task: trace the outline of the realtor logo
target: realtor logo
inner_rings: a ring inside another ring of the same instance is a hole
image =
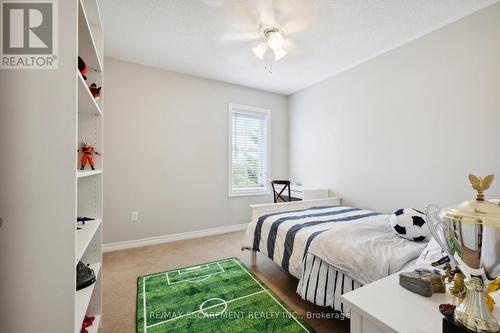
[[[1,57],[0,68],[5,69],[56,69],[58,65],[57,58],[57,2],[53,1],[4,0],[0,0],[1,8],[1,12],[0,16],[2,20],[1,31]]]

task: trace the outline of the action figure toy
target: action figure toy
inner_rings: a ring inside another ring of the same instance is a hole
[[[84,216],[80,216],[78,217],[77,218],[77,223],[80,222],[81,222],[84,226],[87,221],[92,221],[96,219]]]
[[[101,155],[99,152],[95,151],[94,147],[84,142],[83,142],[79,151],[80,152],[82,153],[81,165],[80,170],[84,170],[87,163],[87,161],[90,165],[92,170],[95,170],[94,163],[94,155]]]
[[[85,316],[84,320],[82,324],[81,333],[88,333],[88,332],[87,328],[93,325],[94,321],[95,321],[95,317],[93,316]]]
[[[78,68],[84,80],[88,80],[87,79],[86,75],[88,71],[88,68],[86,64],[82,58],[80,57],[78,57]]]
[[[92,95],[96,101],[100,99],[101,95],[101,88],[103,87],[96,87],[98,86],[94,83],[92,83],[89,87],[90,91]]]

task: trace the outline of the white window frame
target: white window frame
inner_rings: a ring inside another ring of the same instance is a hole
[[[228,106],[228,197],[254,196],[263,195],[270,195],[270,184],[269,180],[271,177],[271,126],[271,110],[262,108],[231,103]],[[267,158],[267,179],[263,190],[233,191],[232,184],[232,175],[233,171],[232,164],[232,150],[233,146],[232,141],[232,114],[235,109],[241,112],[242,111],[255,115],[266,115],[267,117]]]

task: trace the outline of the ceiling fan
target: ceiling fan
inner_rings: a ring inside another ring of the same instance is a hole
[[[230,32],[222,34],[222,41],[227,44],[231,44],[238,43],[240,48],[253,55],[264,62],[264,67],[269,73],[273,74],[273,65],[278,61],[282,59],[288,54],[298,54],[303,48],[297,48],[295,41],[297,34],[306,30],[315,17],[314,6],[302,0],[255,0],[255,2],[248,2],[246,7],[247,11],[239,12],[235,26],[239,32]],[[248,32],[241,32],[245,30]]]
[[[272,74],[272,67],[274,62],[278,61],[284,57],[287,53],[283,46],[284,41],[283,34],[281,30],[278,26],[267,26],[261,28],[262,34],[264,36],[264,40],[259,45],[252,49],[254,53],[259,59],[263,60],[265,64],[265,68]]]

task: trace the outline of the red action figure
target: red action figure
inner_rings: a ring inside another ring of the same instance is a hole
[[[88,333],[88,332],[87,328],[91,326],[94,322],[95,318],[94,316],[85,316],[84,320],[82,324],[81,333]]]
[[[90,145],[85,142],[83,142],[79,151],[80,152],[82,153],[81,164],[80,170],[84,170],[85,167],[87,163],[87,161],[90,165],[92,170],[95,170],[94,165],[94,154],[97,155],[101,155],[99,152],[95,151],[94,147]]]

